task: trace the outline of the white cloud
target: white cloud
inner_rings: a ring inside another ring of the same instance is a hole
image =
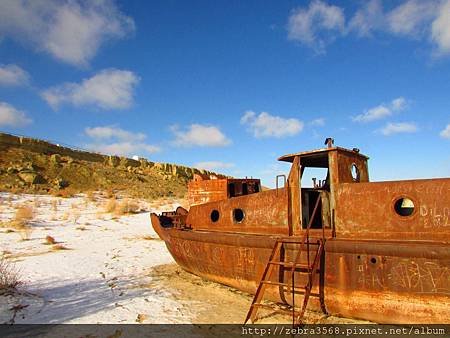
[[[92,1],[70,0],[60,1],[56,0],[36,1],[2,0],[0,4],[0,35],[11,37],[34,48],[39,51],[43,51],[64,62],[79,66],[86,66],[95,55],[100,47],[107,41],[114,38],[121,38],[134,31],[135,27],[133,19],[121,13],[112,0],[100,0]]]
[[[391,109],[394,111],[399,111],[404,110],[407,106],[407,102],[405,98],[401,97],[400,97],[391,101]]]
[[[203,162],[199,162],[195,164],[194,163],[194,167],[212,171],[222,169],[227,169],[232,168],[236,165],[235,164],[218,161],[207,161]]]
[[[384,17],[383,15],[382,4],[380,0],[371,0],[363,3],[365,4],[359,9],[356,12],[350,21],[347,28],[348,31],[353,31],[361,37],[366,37],[371,36],[373,31],[383,26]]]
[[[0,126],[23,127],[32,123],[32,120],[23,112],[15,108],[11,105],[5,102],[0,102]]]
[[[143,143],[121,142],[117,142],[115,143],[108,143],[110,144],[101,143],[87,144],[86,147],[93,150],[98,152],[112,155],[123,156],[130,156],[139,153],[145,153],[152,154],[160,151],[160,148],[156,146]]]
[[[437,2],[427,1],[409,0],[398,6],[388,13],[386,15],[386,19],[388,28],[392,33],[402,35],[408,35],[412,37],[420,37],[427,28],[427,26],[436,14]]]
[[[80,83],[67,83],[50,88],[42,92],[41,95],[53,109],[57,109],[61,104],[68,103],[76,106],[87,105],[95,106],[104,109],[124,109],[130,107],[133,102],[133,92],[140,79],[137,75],[130,71],[113,69],[106,69],[101,71],[92,77],[84,80]]]
[[[443,138],[450,139],[450,124],[448,124],[445,128],[445,129],[440,132],[440,136]]]
[[[318,53],[324,53],[326,45],[337,37],[353,33],[361,37],[371,37],[377,32],[418,40],[426,38],[435,46],[435,56],[450,55],[450,0],[425,1],[421,0],[407,0],[402,2],[388,11],[383,11],[383,2],[379,0],[363,1],[361,5],[349,19],[347,25],[343,8],[325,3],[318,0],[311,2],[308,8],[293,9],[288,19],[288,38],[297,41],[312,48]]]
[[[145,153],[152,154],[160,151],[161,149],[157,146],[146,143],[144,142],[147,137],[144,133],[138,133],[125,130],[115,126],[101,126],[97,127],[89,127],[85,128],[85,134],[89,137],[93,139],[93,142],[85,145],[85,147],[99,152],[113,155],[130,156],[139,153]]]
[[[312,48],[318,53],[324,53],[326,44],[333,39],[333,34],[343,34],[345,27],[345,19],[343,11],[341,8],[333,5],[329,5],[319,0],[315,0],[310,3],[308,8],[298,8],[292,11],[289,17],[287,26],[288,34],[288,39],[300,42]],[[323,34],[323,31],[327,31],[328,35]]]
[[[130,132],[115,126],[103,126],[99,127],[94,127],[90,128],[90,127],[85,128],[85,132],[89,137],[100,140],[117,138],[116,139],[127,141],[134,140],[141,141],[145,139],[146,135],[142,133]]]
[[[266,112],[262,112],[258,115],[252,111],[245,112],[240,121],[243,124],[248,126],[250,130],[256,138],[271,137],[279,138],[296,135],[302,131],[304,126],[303,122],[294,118],[284,118],[277,116],[273,116]]]
[[[13,64],[7,65],[0,65],[0,85],[11,86],[15,86],[24,85],[29,82],[29,74],[24,70],[18,66]]]
[[[369,109],[363,113],[358,115],[352,119],[354,120],[352,121],[365,123],[370,122],[384,118],[389,116],[393,114],[393,112],[397,112],[405,109],[407,105],[406,98],[400,97],[391,101],[389,105],[382,104],[378,106]]]
[[[418,130],[417,126],[413,123],[404,122],[402,123],[387,123],[384,128],[381,129],[381,133],[386,136],[399,133],[413,133],[418,131]]]
[[[450,54],[450,0],[446,0],[439,9],[439,13],[437,17],[432,24],[431,35],[431,39],[437,46],[437,54],[445,55],[446,54]]]
[[[369,122],[383,118],[391,115],[391,110],[387,107],[383,105],[380,105],[375,107],[368,110],[362,114],[356,116],[353,120],[359,122]]]
[[[220,147],[225,146],[230,144],[231,142],[220,130],[220,129],[214,126],[197,124],[192,124],[185,130],[180,130],[178,126],[172,126],[171,129],[175,136],[174,144],[178,146],[183,146],[188,147],[192,146],[209,147]]]
[[[326,125],[325,124],[325,118],[318,118],[313,120],[308,123],[312,126],[318,126],[318,127]]]

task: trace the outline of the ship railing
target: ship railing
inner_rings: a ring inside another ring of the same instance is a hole
[[[281,175],[277,175],[276,178],[276,193],[278,196],[279,184],[279,178],[283,178],[283,188],[286,187],[286,175],[282,174]]]

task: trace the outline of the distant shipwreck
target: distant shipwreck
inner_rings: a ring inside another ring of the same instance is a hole
[[[189,211],[179,207],[176,211],[150,215],[153,226],[178,264],[186,270],[202,277],[254,294],[245,322],[256,320],[258,310],[269,306],[263,299],[286,304],[295,324],[301,323],[306,308],[335,315],[368,320],[383,323],[450,323],[450,178],[376,182],[369,182],[367,158],[356,149],[350,150],[334,146],[332,139],[326,139],[327,148],[281,156],[278,160],[292,163],[289,177],[277,176],[277,189],[262,191],[259,180],[222,178],[195,175],[188,187],[190,207]],[[311,188],[301,187],[301,181],[305,168],[324,168],[327,177],[323,180],[313,179],[315,185]]]

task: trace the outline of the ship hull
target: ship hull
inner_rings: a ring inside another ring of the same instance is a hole
[[[450,254],[447,243],[439,243],[359,240],[330,238],[326,241],[325,250],[321,264],[321,273],[316,274],[312,292],[318,296],[310,299],[308,308],[317,311],[322,311],[332,315],[368,320],[380,323],[450,323]],[[165,242],[169,251],[177,263],[185,270],[199,276],[249,293],[254,294],[278,236],[212,231],[183,230],[171,227],[167,228],[162,227],[156,214],[152,214],[151,218],[154,229]],[[266,288],[265,298],[276,302],[299,305],[303,298],[299,293],[293,298],[289,290],[275,286]],[[290,271],[277,270],[273,275],[273,281],[290,283]],[[287,246],[285,261],[289,261],[295,256],[296,248]],[[296,285],[304,285],[306,276],[299,275],[296,280]],[[319,295],[324,297],[321,303]]]

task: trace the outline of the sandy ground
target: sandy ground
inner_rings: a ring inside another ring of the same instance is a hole
[[[228,287],[202,279],[184,271],[174,263],[164,244],[150,226],[149,211],[117,217],[101,211],[106,201],[98,197],[93,202],[82,196],[64,199],[50,196],[14,195],[0,192],[0,221],[3,225],[0,229],[0,252],[19,269],[24,283],[17,292],[0,295],[0,323],[114,323],[119,324],[138,323],[242,323],[253,298],[249,295]],[[23,240],[18,232],[9,232],[4,224],[13,218],[17,207],[24,204],[33,206],[36,216],[31,223],[32,231],[29,240]],[[307,323],[353,323],[357,322],[316,313],[307,313]],[[175,209],[178,204],[175,200],[163,205],[149,205],[141,200],[142,208],[156,212]],[[261,323],[290,322],[290,317],[277,315],[263,318]],[[53,246],[45,244],[45,236],[51,236],[66,250],[54,250]]]

